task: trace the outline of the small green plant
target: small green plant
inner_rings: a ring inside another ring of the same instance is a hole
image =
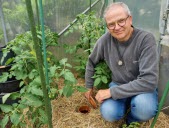
[[[106,88],[108,88],[108,83],[112,82],[111,81],[111,71],[107,65],[104,61],[100,62],[95,68],[95,73],[93,77],[91,77],[95,79],[94,84],[94,86],[98,88],[98,89],[103,88],[101,89]]]
[[[127,127],[127,124],[123,124],[122,127],[123,128],[140,128],[140,123],[136,122],[134,122],[130,123]]]

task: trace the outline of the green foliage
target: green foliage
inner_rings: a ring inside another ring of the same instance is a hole
[[[91,77],[95,79],[94,84],[94,86],[98,88],[98,89],[101,88],[107,88],[108,87],[108,83],[112,82],[111,81],[111,71],[105,62],[100,62],[95,68],[95,73],[93,77]]]
[[[0,77],[0,81],[4,81],[8,77],[14,76],[17,80],[21,80],[20,84],[21,88],[20,92],[17,92],[6,95],[2,98],[4,103],[8,98],[19,99],[19,103],[17,103],[10,105],[1,104],[0,107],[2,111],[5,115],[0,124],[1,128],[5,128],[8,121],[12,121],[13,127],[25,127],[28,125],[26,120],[30,122],[31,127],[39,127],[42,125],[47,123],[47,117],[45,112],[45,108],[43,95],[39,73],[37,66],[37,59],[32,39],[32,36],[30,31],[19,35],[17,35],[15,39],[8,43],[8,45],[3,50],[4,56],[11,50],[17,55],[13,59],[13,63],[9,73],[5,73]],[[71,70],[72,66],[68,63],[66,57],[60,60],[56,60],[52,54],[48,49],[47,51],[47,59],[49,67],[48,69],[49,81],[49,85],[47,85],[48,91],[49,96],[51,100],[57,98],[58,95],[62,95],[68,97],[72,95],[75,90],[83,92],[87,89],[83,87],[76,86],[76,80]],[[52,32],[47,28],[45,30],[46,40],[47,46],[56,45],[57,47],[58,43],[57,41],[58,37],[57,34]],[[57,86],[61,77],[64,81],[64,86],[59,88]],[[37,30],[39,40],[41,40],[41,32]],[[37,44],[42,48],[42,43]]]
[[[26,14],[25,7],[21,1],[20,4],[16,4],[15,2],[3,2],[3,11],[5,15],[9,21],[12,21],[16,23],[18,22],[21,26],[22,23],[22,25],[27,24],[26,17],[27,19],[26,15],[27,16]],[[16,11],[13,11],[14,10]]]
[[[104,33],[104,25],[103,21],[99,18],[97,18],[94,12],[92,12],[87,15],[88,14],[79,14],[77,17],[77,24],[72,25],[72,26],[69,30],[69,31],[64,34],[66,35],[70,33],[74,32],[74,30],[77,30],[82,33],[81,34],[80,38],[76,44],[72,46],[68,45],[65,45],[66,51],[67,52],[73,54],[75,58],[75,62],[77,63],[77,66],[73,67],[82,75],[80,76],[84,76],[87,59],[92,50],[94,45],[99,37]]]
[[[0,30],[0,41],[1,43],[4,36],[4,34],[1,28]]]
[[[70,46],[66,45],[65,47],[67,52],[75,54],[74,56],[75,58],[75,63],[76,61],[78,65],[74,67],[80,74],[82,76],[84,76],[85,72],[85,69],[88,57],[92,51],[93,49],[93,47],[96,42],[104,32],[104,24],[102,20],[96,17],[94,12],[92,12],[87,15],[85,14],[81,14],[77,16],[77,20],[78,18],[77,24],[72,26],[66,34],[71,33],[75,30],[78,29],[81,33],[80,39],[79,40],[76,45]],[[100,88],[104,88],[108,87],[106,86],[111,80],[111,72],[109,68],[105,62],[101,62],[96,66],[95,71],[95,73],[93,77],[95,79],[94,84],[95,87]]]
[[[140,123],[136,122],[134,122],[130,123],[127,127],[127,124],[123,124],[122,127],[123,128],[140,128]]]

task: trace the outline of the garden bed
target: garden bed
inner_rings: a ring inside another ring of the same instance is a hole
[[[85,97],[84,99],[84,94],[79,92],[74,92],[74,94],[70,97],[69,98],[63,97],[58,97],[58,99],[52,101],[53,115],[53,127],[56,128],[117,128],[123,124],[125,122],[122,120],[112,123],[110,123],[104,120],[103,119],[100,114],[99,108],[95,109],[94,110],[88,102],[87,101]],[[155,128],[168,128],[169,126],[169,116],[166,115],[161,112],[156,123]],[[79,106],[81,106],[82,105],[89,105],[90,107],[90,112],[85,114],[78,111]],[[150,128],[150,127],[152,120],[150,120],[146,122],[142,124],[141,123],[141,128]],[[78,79],[78,85],[80,85],[84,86],[84,80],[82,79]],[[45,125],[44,128],[46,128]]]

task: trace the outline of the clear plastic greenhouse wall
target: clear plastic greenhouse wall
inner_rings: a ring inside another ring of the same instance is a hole
[[[77,15],[83,12],[89,7],[90,7],[90,1],[88,0],[48,0],[43,2],[44,11],[44,15],[45,25],[49,27],[53,32],[59,33],[76,18]],[[22,33],[29,30],[29,26],[27,14],[26,10],[25,1],[23,0],[13,0],[15,1],[7,0],[0,0],[0,45],[3,46],[9,41],[15,38],[16,34]],[[149,1],[144,0],[140,1],[136,0],[120,0],[122,1],[129,5],[131,9],[133,17],[133,23],[135,27],[137,27],[145,29],[154,33],[154,34],[158,41],[159,35],[159,19],[161,3],[161,0],[147,0]],[[103,4],[103,0],[99,0],[99,1],[92,9],[92,11],[95,11],[98,16],[99,17]],[[35,1],[32,1],[32,5],[34,10],[34,13],[36,22],[38,22],[36,6]],[[113,0],[108,0],[108,4],[109,3],[113,2]],[[76,40],[76,35],[74,35],[75,37],[71,40]],[[93,3],[97,0],[91,0],[92,4]],[[65,39],[68,40],[70,39]]]

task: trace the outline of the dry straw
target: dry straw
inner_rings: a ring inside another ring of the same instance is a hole
[[[99,108],[95,109],[94,110],[90,104],[89,104],[87,100],[84,96],[84,94],[79,92],[75,92],[72,96],[68,98],[64,97],[58,97],[58,99],[52,101],[53,115],[53,128],[119,128],[124,122],[123,120],[112,123],[104,121],[100,114]],[[169,128],[169,116],[166,115],[161,112],[155,126],[155,128]],[[89,105],[91,109],[90,108],[90,113],[84,114],[79,112],[78,109],[81,105]],[[149,128],[151,124],[152,120],[150,120],[146,122],[141,124],[141,128]],[[83,79],[79,79],[78,81],[78,85],[80,85],[84,86],[84,81]]]

